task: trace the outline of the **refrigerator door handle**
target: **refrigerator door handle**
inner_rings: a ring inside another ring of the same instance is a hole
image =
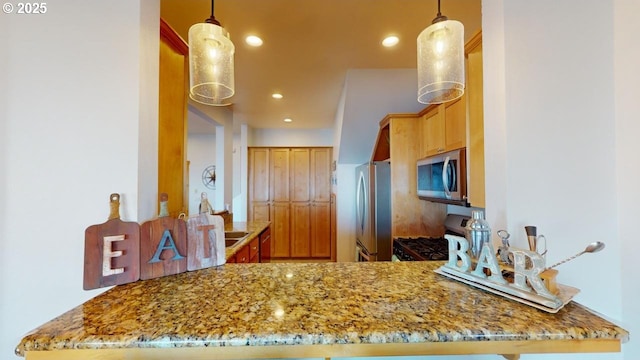
[[[367,217],[367,191],[365,187],[365,181],[363,172],[360,172],[358,180],[357,190],[356,195],[356,207],[357,229],[357,234],[360,235],[364,234],[365,226],[365,221]]]

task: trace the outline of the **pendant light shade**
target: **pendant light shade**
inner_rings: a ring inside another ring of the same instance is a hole
[[[234,58],[235,48],[233,43],[230,39],[228,33],[213,16],[213,0],[212,3],[212,13],[210,18],[203,23],[199,23],[190,27],[188,36],[189,40],[190,89],[190,96],[193,100],[204,104],[218,106],[231,105],[226,99],[234,95],[235,91],[234,76]]]
[[[418,102],[425,104],[437,104],[457,99],[463,95],[465,86],[464,53],[464,27],[459,21],[449,20],[440,14],[440,4],[438,1],[438,14],[430,26],[421,32],[417,39]]]

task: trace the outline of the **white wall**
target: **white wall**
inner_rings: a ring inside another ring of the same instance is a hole
[[[204,169],[211,165],[216,165],[216,149],[215,134],[190,134],[188,137],[188,144],[187,155],[189,162],[189,214],[199,214],[199,207],[201,200],[201,194],[205,192],[210,203],[213,206],[216,195],[214,190],[208,188],[203,184],[202,176]],[[220,170],[216,167],[216,176],[220,176]],[[220,185],[216,180],[216,187]]]
[[[640,78],[636,60],[640,57],[636,36],[640,31],[636,16],[640,11],[640,3],[634,0],[615,0],[611,2],[575,0],[555,1],[483,0],[483,19],[484,78],[487,215],[493,229],[508,228],[518,246],[525,246],[523,225],[536,224],[550,241],[549,262],[577,253],[593,240],[604,240],[608,247],[599,254],[584,256],[560,267],[559,281],[582,289],[576,300],[621,323],[632,335],[640,329],[640,312],[635,304],[640,294],[640,283],[632,276],[640,272],[636,254],[640,251],[636,232],[640,195],[636,182],[640,174],[638,135],[640,112],[636,87]],[[579,354],[523,355],[521,359],[640,359],[640,343],[632,340],[624,345],[622,354]],[[428,359],[500,359],[499,355],[434,357]]]
[[[356,241],[355,207],[356,173],[356,167],[361,164],[338,164],[336,174],[337,187],[336,188],[336,213],[337,223],[336,246],[336,257],[338,262],[348,262],[355,261]]]
[[[151,0],[115,0],[111,1],[83,0],[49,3],[46,15],[21,16],[14,14],[2,14],[2,82],[0,140],[2,151],[0,156],[2,195],[0,203],[0,342],[0,359],[12,358],[14,348],[25,333],[100,292],[82,290],[84,235],[87,226],[105,222],[109,214],[109,193],[121,193],[121,216],[124,220],[143,221],[152,217],[157,210],[157,147],[157,96],[159,3]]]
[[[640,132],[640,105],[637,88],[640,77],[638,62],[640,58],[640,43],[637,38],[640,33],[640,23],[637,19],[637,14],[640,14],[640,2],[636,0],[616,0],[614,4],[614,58],[615,102],[614,109],[616,129],[615,135],[616,145],[617,225],[622,250],[619,262],[622,286],[622,323],[631,333],[632,341],[623,347],[624,359],[640,359],[640,344],[637,339],[637,335],[640,331],[640,312],[637,305],[637,300],[640,295],[640,282],[634,279],[636,274],[640,274],[640,263],[637,256],[640,246],[637,239],[638,209],[640,202],[640,192],[637,187],[640,176],[640,163],[638,159],[639,147],[637,137]]]
[[[417,102],[417,69],[352,69],[347,72],[343,93],[344,101],[343,118],[341,130],[339,162],[345,164],[360,164],[370,161],[379,129],[379,122],[390,113],[417,113],[424,109],[425,105]]]
[[[232,209],[234,221],[242,222],[247,221],[248,213],[248,147],[248,127],[245,123],[239,126],[239,134],[234,134],[233,147],[233,194]]]
[[[505,227],[512,233],[515,244],[525,247],[523,225],[536,224],[549,241],[548,261],[553,262],[579,252],[591,241],[602,240],[608,247],[597,255],[586,255],[560,267],[559,282],[582,289],[575,300],[627,325],[627,319],[638,320],[638,310],[622,297],[638,298],[638,285],[632,285],[625,271],[637,269],[637,265],[620,264],[626,258],[640,250],[637,242],[624,239],[633,233],[630,225],[620,220],[637,219],[637,203],[629,200],[629,193],[638,193],[626,179],[638,179],[637,157],[630,158],[640,150],[629,136],[620,136],[626,130],[637,130],[638,108],[628,97],[618,100],[614,97],[638,85],[629,74],[639,74],[629,61],[637,57],[637,41],[633,41],[635,50],[628,51],[629,41],[614,48],[614,39],[636,33],[638,28],[627,14],[638,14],[638,4],[627,1],[610,2],[575,0],[555,1],[495,0],[483,2],[483,22],[485,105],[485,141],[487,161],[487,214],[493,228]],[[609,359],[622,358],[621,354],[523,356],[522,359]],[[633,341],[624,346],[625,358],[636,359],[639,347]],[[614,8],[617,20],[625,21],[618,27],[614,26]],[[629,167],[628,160],[636,165]]]

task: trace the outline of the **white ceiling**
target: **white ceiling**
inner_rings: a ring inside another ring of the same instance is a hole
[[[246,123],[255,128],[297,128],[308,129],[333,127],[347,69],[416,69],[416,39],[419,33],[430,24],[437,12],[437,0],[219,0],[215,2],[214,16],[231,35],[236,48],[235,61],[235,74],[236,94],[232,97],[234,118],[234,123]],[[188,27],[209,18],[211,10],[211,0],[161,0],[161,16],[188,42]],[[463,23],[467,39],[481,28],[481,0],[442,0],[441,13]],[[383,48],[379,42],[390,33],[400,37],[400,43],[394,48]],[[251,48],[243,40],[249,34],[259,35],[265,42],[260,48]],[[280,92],[285,95],[283,100],[271,99],[272,92]],[[285,116],[293,119],[293,123],[283,123]]]

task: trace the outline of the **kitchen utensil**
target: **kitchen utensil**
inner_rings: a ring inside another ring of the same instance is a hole
[[[85,231],[85,246],[83,288],[87,290],[133,282],[138,280],[140,276],[140,228],[138,223],[121,221],[119,212],[120,200],[120,195],[116,193],[110,195],[110,213],[108,221],[102,224],[89,226]]]
[[[508,240],[510,236],[510,234],[505,230],[500,230],[496,233],[501,239],[503,244],[499,247],[498,251],[501,261],[507,264],[512,264],[512,260],[509,256],[509,249],[510,245]]]
[[[477,259],[479,256],[483,246],[486,243],[490,243],[491,239],[491,230],[489,224],[484,218],[484,213],[480,210],[472,210],[472,219],[467,224],[465,229],[467,242],[469,242],[471,255],[472,259]]]
[[[525,226],[525,230],[530,250],[535,252],[536,250],[536,241],[535,241],[537,234],[537,227],[535,226]]]
[[[546,268],[545,270],[551,269],[562,264],[574,259],[579,256],[585,253],[593,253],[597,252],[601,250],[606,246],[603,242],[598,241],[590,244],[581,252],[573,256],[561,261]]]
[[[547,246],[546,237],[543,235],[537,235],[537,226],[525,226],[525,230],[530,250],[538,253],[542,256],[546,255],[547,251]],[[541,251],[541,243],[544,243],[544,250]]]

